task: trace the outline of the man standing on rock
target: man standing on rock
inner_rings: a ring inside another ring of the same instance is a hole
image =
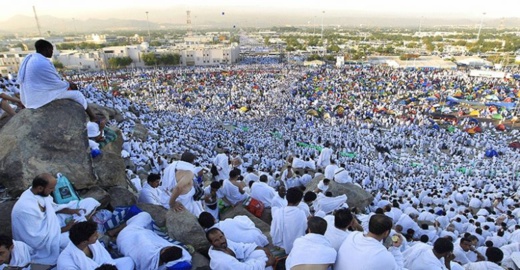
[[[60,248],[65,248],[69,242],[68,230],[78,221],[85,221],[87,217],[100,205],[95,199],[87,198],[80,201],[72,201],[68,204],[64,205],[56,205],[50,195],[53,191],[57,183],[57,179],[47,172],[34,178],[31,187],[23,193],[15,204],[11,213],[13,238],[15,240],[24,242],[34,250],[32,258],[32,262],[46,265],[55,265],[60,252]],[[68,223],[64,224],[67,219]]]
[[[195,176],[194,172],[195,168],[193,164],[196,158],[195,154],[188,152],[184,152],[181,157],[181,161],[176,163],[175,167],[171,168],[172,164],[166,170],[173,170],[174,178],[166,180],[174,184],[169,203],[171,209],[178,211],[187,210],[197,217],[203,212],[201,201],[195,201],[193,197],[195,193],[194,181],[193,180]],[[172,173],[165,172],[165,178]]]
[[[17,82],[21,85],[20,98],[24,106],[31,109],[36,109],[58,99],[70,99],[80,104],[86,111],[92,121],[96,119],[95,115],[88,107],[87,101],[83,95],[78,89],[77,85],[62,79],[53,64],[48,58],[52,58],[53,52],[53,45],[47,41],[41,39],[35,42],[36,53],[32,53],[26,56],[20,66],[17,78]]]

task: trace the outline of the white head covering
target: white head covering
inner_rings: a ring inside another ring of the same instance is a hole
[[[100,135],[100,131],[99,126],[97,123],[93,122],[88,122],[87,125],[87,133],[89,138],[96,137]]]

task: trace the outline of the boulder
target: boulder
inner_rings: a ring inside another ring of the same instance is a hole
[[[171,209],[166,213],[166,225],[168,230],[169,236],[185,244],[192,245],[195,249],[197,251],[204,254],[208,251],[210,245],[206,238],[205,232],[202,227],[198,223],[197,218],[187,210],[180,211],[178,212]]]
[[[351,183],[341,184],[334,181],[331,181],[329,185],[329,190],[333,196],[338,196],[343,194],[347,194],[347,202],[350,207],[355,207],[361,210],[365,209],[373,200],[373,196],[368,192],[363,189],[357,185]],[[316,188],[319,181],[323,180],[325,176],[321,175],[314,178],[307,186],[306,191],[314,191]]]
[[[122,133],[120,129],[116,126],[110,126],[109,128],[113,130],[117,135],[117,139],[112,142],[104,146],[102,149],[103,152],[107,152],[107,151],[115,153],[121,155],[122,148],[123,142],[124,142]]]
[[[167,209],[161,206],[157,205],[150,204],[144,203],[138,203],[137,206],[140,209],[150,214],[152,218],[159,227],[165,227],[166,225],[166,214],[168,211]]]
[[[78,192],[81,198],[88,198],[88,197],[96,199],[100,204],[99,209],[103,209],[107,207],[111,201],[111,197],[109,193],[100,187],[98,186],[94,186],[87,190],[83,190]]]
[[[125,168],[127,168],[133,172],[135,172],[137,168],[134,162],[129,158],[125,158],[124,160]]]
[[[24,109],[14,116],[10,120],[0,131],[0,140],[3,144],[0,148],[0,182],[7,188],[12,196],[17,197],[32,183],[32,179],[37,175],[46,172],[53,174],[62,173],[72,182],[77,189],[84,189],[95,185],[96,181],[91,165],[86,128],[87,116],[83,108],[77,103],[71,100],[57,100],[37,109]]]
[[[125,165],[123,160],[119,154],[107,151],[103,148],[102,150],[103,154],[93,159],[92,164],[95,173],[98,178],[97,186],[98,185],[104,188],[110,188],[108,187],[118,186],[127,187],[126,180]]]
[[[252,214],[246,209],[241,205],[225,210],[220,216],[221,220],[223,220],[227,218],[232,218],[239,215],[244,215],[250,218],[253,223],[255,224],[256,228],[260,229],[264,235],[266,235],[271,244],[272,240],[270,234],[270,225],[258,218]]]
[[[108,192],[111,198],[110,205],[114,208],[122,206],[129,206],[133,205],[137,203],[137,196],[126,188],[117,186],[109,189]]]
[[[135,123],[134,129],[133,132],[132,137],[136,139],[140,139],[142,141],[146,141],[148,136],[148,131],[146,127],[140,123]]]
[[[5,201],[0,203],[0,234],[3,234],[11,236],[12,234],[11,217],[11,213],[13,208],[16,201]]]
[[[190,255],[192,255],[192,270],[211,270],[211,268],[209,266],[209,259],[204,256],[200,253],[198,252],[196,252]]]

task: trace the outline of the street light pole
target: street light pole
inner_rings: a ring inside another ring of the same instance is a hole
[[[485,15],[486,15],[485,11],[483,14],[482,12],[482,15],[479,28],[477,38],[477,43],[480,39],[480,35],[483,23],[484,14]]]
[[[150,31],[149,18],[148,13],[150,12],[146,11],[145,13],[146,13],[147,24],[148,36],[148,42],[151,42]]]

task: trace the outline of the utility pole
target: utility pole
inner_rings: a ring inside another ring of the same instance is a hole
[[[477,36],[477,43],[480,39],[480,35],[483,23],[484,15],[486,15],[485,11],[483,14],[482,12],[482,15],[479,28]]]
[[[144,12],[146,13],[147,24],[148,36],[148,42],[151,42],[150,30],[149,19],[149,15],[148,17],[149,12],[148,11]]]
[[[32,6],[35,19],[39,33],[39,36],[42,36],[41,29],[38,17],[36,11],[35,6]]]

